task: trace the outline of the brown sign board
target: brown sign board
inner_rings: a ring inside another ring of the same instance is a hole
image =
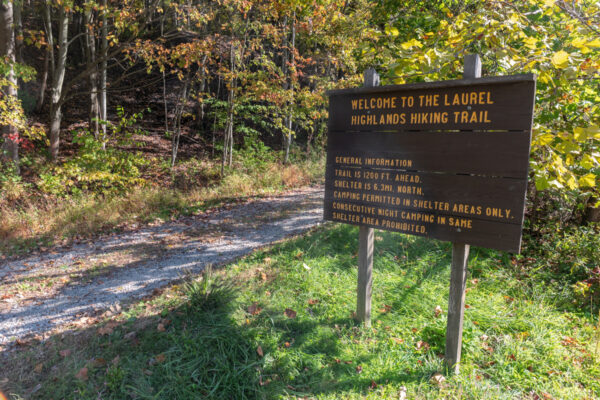
[[[535,94],[535,76],[531,74],[520,75],[329,91],[329,129],[327,153],[324,217],[329,220],[515,252],[520,250]]]

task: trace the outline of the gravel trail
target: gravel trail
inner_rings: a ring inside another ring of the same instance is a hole
[[[187,275],[199,273],[208,265],[218,265],[230,262],[258,248],[301,233],[322,222],[323,188],[302,189],[205,213],[120,234],[91,242],[10,261],[0,264],[0,348],[27,337],[35,336],[43,338],[70,325],[113,309],[119,309],[121,304],[150,294],[155,290]]]

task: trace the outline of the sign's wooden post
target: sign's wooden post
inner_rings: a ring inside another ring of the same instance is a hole
[[[453,243],[449,298],[448,307],[445,358],[448,367],[457,374],[459,373],[459,364],[461,356],[462,339],[467,268],[470,245],[462,243]],[[481,61],[478,55],[466,55],[464,61],[464,79],[481,77]]]
[[[373,255],[374,247],[374,229],[366,226],[359,226],[359,233],[358,277],[357,290],[357,304],[356,317],[359,322],[363,322],[366,326],[370,326],[371,322],[371,304],[372,282]],[[374,87],[379,86],[380,79],[377,73],[373,68],[368,68],[364,74],[364,87]]]

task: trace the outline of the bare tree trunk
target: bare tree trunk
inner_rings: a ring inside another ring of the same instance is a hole
[[[106,150],[107,132],[107,92],[106,94],[107,86],[107,55],[108,51],[107,34],[108,36],[107,27],[107,0],[103,0],[102,31],[102,44],[101,42],[102,59],[100,75],[100,110],[101,118],[103,122],[101,127],[102,133],[101,132],[102,149]]]
[[[162,76],[163,92],[164,117],[165,129],[165,134],[169,133],[168,109],[167,96],[166,85],[166,81],[165,66],[163,66]],[[162,5],[163,12],[160,21],[160,34],[162,38],[164,35],[164,26],[166,11],[165,5],[163,0]]]
[[[91,6],[87,5],[85,13],[85,22],[83,28],[85,31],[85,48],[88,68],[91,72],[89,77],[90,93],[89,126],[93,131],[95,139],[99,139],[99,111],[98,90],[96,56],[96,43],[93,29],[94,23],[94,13]]]
[[[60,125],[62,117],[61,109],[62,105],[62,93],[66,68],[66,61],[68,49],[68,36],[69,14],[62,6],[59,11],[59,25],[58,30],[59,34],[58,41],[58,55],[54,72],[51,92],[52,92],[51,100],[50,123],[50,154],[52,159],[56,161],[59,152],[60,140]]]
[[[43,108],[45,97],[45,93],[47,85],[48,73],[50,57],[50,52],[48,49],[45,54],[44,64],[40,86],[36,102],[36,106],[35,109],[36,113],[40,113]]]
[[[22,13],[22,0],[13,0],[14,27],[15,45],[15,60],[19,63],[23,63],[22,51],[23,47],[23,36]]]
[[[172,152],[171,167],[174,167],[176,160],[179,146],[181,130],[181,121],[182,115],[188,99],[188,89],[190,81],[189,73],[183,87],[181,95],[176,108],[176,115],[174,123],[174,130],[172,138]]]
[[[51,21],[50,2],[45,1],[43,19],[45,32],[47,40],[47,45],[44,64],[44,68],[36,105],[36,112],[40,113],[42,111],[45,100],[45,94],[47,86],[48,76],[54,77],[54,68],[55,70],[54,57],[54,44]]]
[[[8,86],[1,89],[6,92],[8,102],[17,100],[17,80],[13,66],[15,62],[15,40],[13,18],[13,1],[0,2],[0,58],[4,58],[9,63],[9,69],[7,77],[8,82]],[[2,147],[0,150],[0,157],[5,160],[13,163],[19,173],[19,132],[15,126],[9,125],[1,128],[3,140]]]
[[[212,135],[212,158],[214,159],[215,155],[216,135],[216,124],[218,112],[217,114],[216,106],[215,108],[215,114],[213,122]],[[215,98],[217,102],[219,100],[221,85],[221,77],[219,74],[218,78],[217,87],[216,97]]]
[[[230,82],[228,101],[228,109],[227,124],[225,132],[222,163],[221,168],[221,176],[224,176],[224,168],[227,163],[230,167],[232,164],[233,136],[234,98],[234,88],[235,80],[233,76],[235,71],[235,67],[234,46],[232,41],[231,45],[230,56],[230,63],[232,75]]]
[[[291,61],[292,67],[289,72],[289,86],[291,93],[291,97],[288,107],[289,105],[288,115],[286,119],[287,125],[287,129],[285,137],[285,151],[284,164],[287,164],[289,161],[289,153],[291,144],[293,137],[292,126],[293,116],[292,111],[294,104],[294,98],[293,100],[294,92],[294,79],[293,75],[295,72],[295,49],[296,27],[296,14],[294,10],[292,23],[291,51],[291,55],[290,59]]]

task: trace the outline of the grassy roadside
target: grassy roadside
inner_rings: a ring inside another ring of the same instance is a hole
[[[444,347],[450,254],[449,244],[386,232],[377,232],[373,291],[374,327],[362,328],[351,319],[355,304],[357,229],[348,226],[330,225],[297,239],[255,253],[238,262],[133,305],[101,325],[80,326],[75,334],[55,336],[43,344],[30,343],[5,359],[11,367],[2,371],[0,385],[13,398],[103,398],[312,399],[397,399],[403,397],[421,399],[593,399],[600,396],[600,335],[596,316],[568,306],[572,293],[565,287],[526,277],[515,269],[514,260],[492,250],[472,249],[465,316],[462,372],[460,376],[447,375],[441,357]]]
[[[25,253],[33,249],[48,247],[57,244],[65,244],[72,240],[93,237],[98,234],[155,221],[167,220],[184,215],[189,215],[230,202],[242,201],[246,198],[271,194],[320,182],[323,178],[324,158],[285,165],[273,162],[251,167],[238,165],[234,166],[223,180],[215,179],[219,169],[217,164],[202,165],[192,164],[192,168],[179,167],[168,181],[157,181],[144,186],[133,187],[125,191],[101,197],[94,193],[63,197],[28,197],[23,189],[13,189],[21,194],[18,201],[3,201],[4,194],[0,194],[0,258]]]

